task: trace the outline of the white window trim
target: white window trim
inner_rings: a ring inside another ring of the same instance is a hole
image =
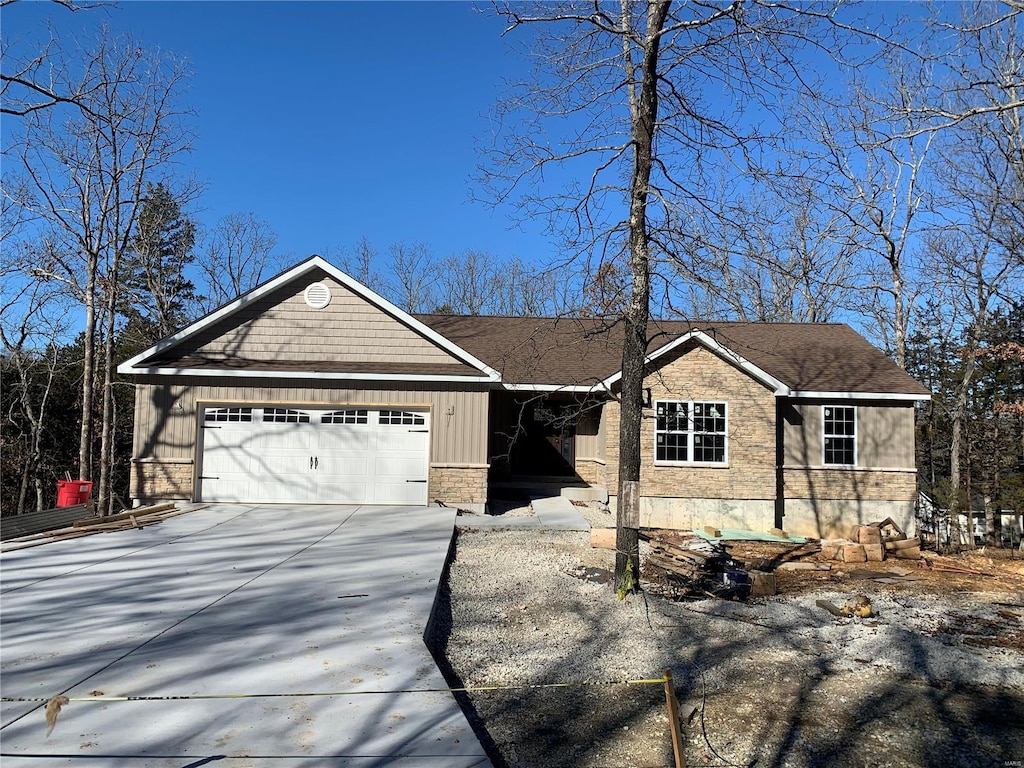
[[[842,404],[822,404],[821,409],[821,462],[823,467],[829,469],[850,469],[858,467],[859,455],[859,418],[857,406]],[[851,408],[853,412],[853,435],[825,435],[825,408]],[[828,463],[826,459],[825,444],[827,437],[853,437],[853,464],[846,464]]]
[[[655,466],[714,467],[718,468],[727,467],[729,463],[729,422],[731,407],[728,400],[697,400],[666,399],[654,401],[654,439],[652,447]],[[661,460],[657,458],[657,436],[659,432],[657,425],[657,408],[660,403],[686,404],[690,427],[684,432],[688,436],[687,445],[687,454],[690,458],[685,461]],[[724,433],[695,433],[692,427],[694,416],[693,404],[708,404],[710,403],[719,403],[725,405],[725,428]],[[692,458],[695,454],[693,440],[694,434],[724,434],[725,438],[723,461],[697,461]]]

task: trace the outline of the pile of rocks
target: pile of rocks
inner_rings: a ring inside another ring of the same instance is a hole
[[[890,519],[852,527],[849,539],[822,539],[821,544],[823,558],[849,563],[880,562],[889,557],[918,560],[921,556],[921,543],[919,537],[907,537],[901,528]]]

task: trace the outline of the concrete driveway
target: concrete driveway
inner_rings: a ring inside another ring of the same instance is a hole
[[[55,766],[433,766],[489,766],[488,759],[450,692],[396,692],[447,686],[422,640],[455,524],[455,509],[435,508],[216,504],[141,530],[103,534],[7,553],[0,560],[0,677],[4,697],[181,696],[346,692],[360,695],[227,698],[118,702],[70,702],[49,737],[41,703],[4,703],[0,715],[0,751],[4,768]]]

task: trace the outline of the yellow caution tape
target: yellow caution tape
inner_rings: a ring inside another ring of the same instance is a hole
[[[301,692],[277,693],[168,695],[160,696],[154,695],[65,697],[68,702],[114,702],[149,701],[206,700],[260,698],[317,697],[430,693],[466,693],[491,691],[606,686],[633,685],[659,685],[668,682],[668,678],[664,676],[656,679],[632,679],[617,681],[585,681],[539,684],[530,684],[483,686],[471,686],[451,688],[425,688],[357,691]],[[35,697],[14,697],[2,696],[0,701],[15,703],[38,703],[49,702],[53,698]]]

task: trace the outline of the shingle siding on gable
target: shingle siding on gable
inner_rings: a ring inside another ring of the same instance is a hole
[[[261,360],[306,362],[320,360],[355,362],[390,363],[399,358],[408,364],[448,364],[460,362],[449,354],[323,273],[319,273],[294,281],[240,309],[226,320],[209,327],[175,348],[175,356],[197,355],[215,359],[227,357]],[[302,295],[307,285],[319,280],[331,287],[332,299],[328,306],[318,310],[307,306]]]

